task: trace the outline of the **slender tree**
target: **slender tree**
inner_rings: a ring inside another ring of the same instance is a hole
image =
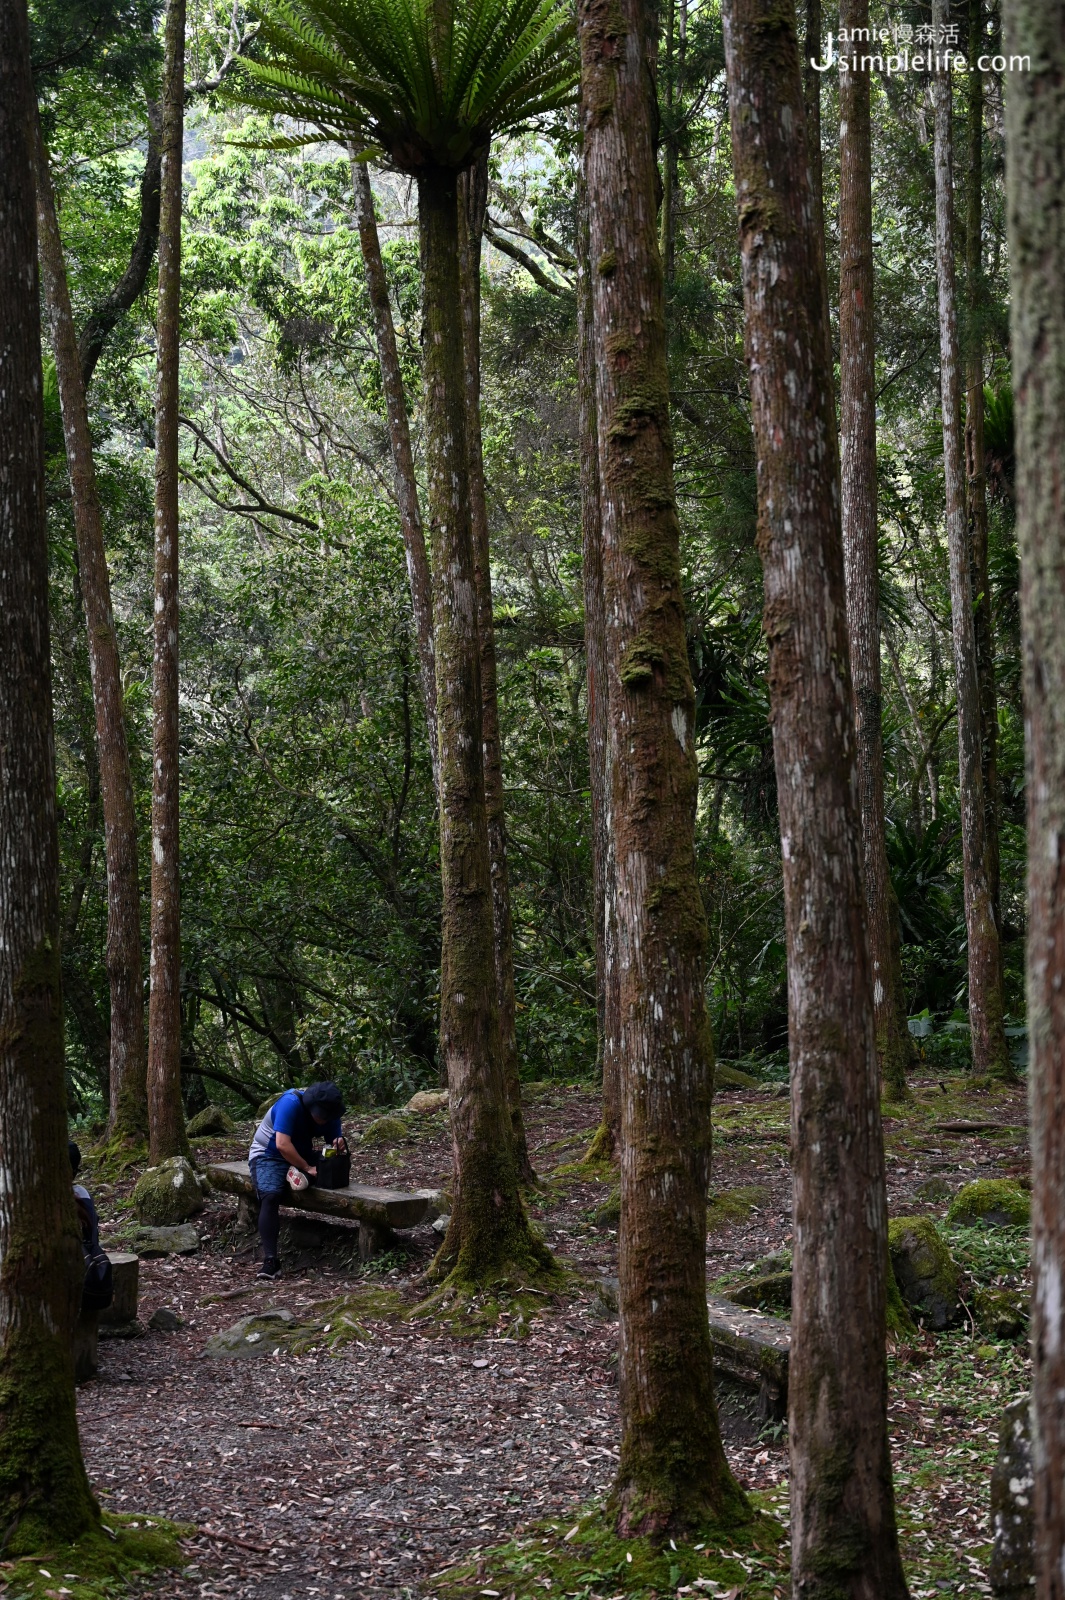
[[[593,279],[590,266],[588,200],[583,148],[578,188],[577,271],[579,448],[582,533],[582,574],[585,616],[586,688],[593,860],[593,917],[596,977],[598,1063],[602,1079],[602,1118],[585,1158],[590,1163],[616,1160],[620,1121],[620,1030],[613,841],[609,820],[612,779],[606,655],[606,606],[603,578],[602,526],[595,382],[596,377],[593,314]]]
[[[968,308],[965,357],[965,454],[973,611],[980,710],[981,754],[985,815],[985,853],[989,891],[996,923],[1001,931],[1000,900],[999,787],[997,755],[998,736],[992,603],[988,558],[988,508],[984,440],[984,327],[986,296],[983,268],[983,125],[984,73],[974,70],[967,78],[967,166],[965,236],[965,273]],[[985,0],[969,0],[969,56],[974,62],[985,47]]]
[[[670,422],[663,273],[656,223],[655,101],[656,11],[642,0],[581,0],[578,11],[582,75],[581,119],[587,184],[593,308],[609,733],[618,758],[611,764],[610,823],[614,839],[621,1076],[619,1270],[621,1451],[613,1498],[619,1532],[656,1534],[742,1519],[750,1513],[724,1457],[715,1402],[705,1289],[706,1195],[709,1173],[713,1056],[704,992],[706,926],[693,849],[697,775],[694,742],[694,693],[687,653]]]
[[[179,486],[178,470],[181,230],[184,86],[185,0],[168,0],[165,28],[162,114],[156,405],[155,582],[153,682],[153,755],[149,1044],[147,1069],[150,1160],[154,1163],[188,1150],[181,1093],[181,953],[179,858],[179,680],[178,676]]]
[[[358,226],[368,293],[372,310],[393,463],[396,498],[408,572],[423,697],[430,740],[435,787],[439,790],[432,584],[423,528],[400,360],[381,251],[368,166],[354,146],[349,146]]]
[[[908,1034],[898,993],[901,978],[891,924],[895,914],[886,849],[880,646],[876,451],[875,353],[871,135],[869,71],[852,67],[840,73],[840,299],[839,304],[842,525],[863,850],[864,881],[878,1056],[887,1092],[897,1099],[907,1094]],[[840,11],[841,53],[844,39],[864,38],[869,26],[869,0],[842,0]]]
[[[71,309],[63,248],[55,206],[48,158],[35,117],[35,163],[38,233],[44,304],[47,310],[61,405],[77,545],[80,588],[86,619],[105,845],[108,918],[106,957],[110,994],[110,1134],[121,1139],[145,1140],[147,1133],[146,1064],[137,833],[121,673],[83,373]]]
[[[1065,831],[1065,639],[1061,626],[1065,597],[1065,311],[1061,276],[1065,245],[1065,0],[1003,0],[1004,52],[1029,57],[1031,70],[1011,74],[1006,97],[1006,192],[1011,285],[1011,325],[1017,461],[1016,481],[1027,746],[1028,900],[1027,998],[1030,1047],[1029,1087],[1032,1137],[1032,1291],[1033,1427],[1036,1600],[1065,1600],[1065,1184],[1065,877],[1062,866]]]
[[[480,394],[481,350],[481,246],[488,200],[488,147],[461,173],[459,183],[460,263],[467,414],[467,441],[471,521],[474,551],[482,707],[482,746],[493,909],[494,951],[502,1058],[516,1167],[523,1184],[537,1181],[529,1155],[522,1107],[516,1029],[513,929],[508,860],[489,531],[483,452]]]
[[[425,0],[350,0],[338,7],[321,0],[274,0],[263,26],[264,59],[248,66],[247,101],[306,121],[340,139],[382,149],[391,163],[417,181],[421,246],[428,514],[432,551],[442,879],[441,1050],[448,1069],[456,1185],[451,1221],[434,1271],[451,1270],[457,1283],[484,1282],[509,1269],[538,1270],[551,1258],[529,1229],[520,1194],[503,1070],[494,953],[494,925],[482,750],[482,707],[474,541],[471,520],[458,204],[459,174],[472,164],[495,130],[503,131],[572,98],[573,71],[566,47],[573,30],[553,0],[470,0],[454,7]]]
[[[810,177],[815,213],[823,251],[824,245],[823,167],[821,120],[821,86],[823,74],[812,64],[822,59],[822,11],[821,0],[805,0],[805,37],[803,57],[803,93]]]
[[[0,1520],[3,1556],[47,1550],[81,1536],[99,1521],[79,1449],[71,1343],[83,1283],[83,1259],[67,1164],[63,1028],[60,987],[58,851],[48,612],[48,571],[44,503],[42,384],[32,134],[35,107],[30,68],[28,19],[24,0],[0,0],[0,703],[0,1132],[0,1460]]]
[[[793,1594],[807,1600],[900,1600],[907,1592],[898,1549],[886,1412],[886,1194],[871,983],[866,939],[853,709],[849,669],[831,347],[815,206],[803,146],[802,88],[793,7],[774,0],[728,0],[723,14],[758,483],[758,544],[763,566],[771,712],[783,859],[792,1090],[794,1249],[789,1415]]]
[[[950,572],[953,652],[956,683],[961,823],[972,1063],[976,1073],[1007,1081],[1014,1079],[1004,1028],[1004,1003],[1000,945],[987,871],[980,706],[966,508],[954,254],[952,90],[949,70],[941,69],[933,77],[936,254],[947,537]],[[943,30],[948,24],[949,0],[934,0],[933,24]]]

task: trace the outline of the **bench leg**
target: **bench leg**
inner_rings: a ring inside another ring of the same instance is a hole
[[[238,1199],[238,1219],[241,1225],[250,1230],[255,1231],[258,1225],[259,1204],[255,1198],[247,1195],[241,1195]]]
[[[358,1226],[359,1242],[359,1260],[365,1262],[393,1247],[397,1241],[392,1229],[385,1225],[360,1221]]]

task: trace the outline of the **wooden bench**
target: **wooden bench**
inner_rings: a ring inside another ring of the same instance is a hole
[[[353,1184],[341,1189],[320,1189],[314,1186],[298,1193],[289,1190],[282,1199],[283,1206],[324,1217],[356,1222],[359,1230],[359,1255],[364,1260],[396,1243],[393,1231],[413,1228],[428,1219],[439,1198],[436,1190],[402,1191]],[[211,1163],[206,1170],[212,1188],[238,1196],[241,1218],[254,1228],[258,1214],[254,1185],[247,1161]]]
[[[787,1415],[788,1372],[790,1347],[790,1322],[741,1307],[731,1301],[708,1295],[709,1324],[715,1366],[735,1381],[757,1393],[760,1415],[767,1420],[783,1420]]]

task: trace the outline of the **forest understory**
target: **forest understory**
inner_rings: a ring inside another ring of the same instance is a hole
[[[617,1273],[612,1180],[574,1170],[599,1117],[599,1098],[590,1086],[536,1085],[527,1096],[531,1149],[544,1184],[529,1204],[549,1243],[573,1274],[571,1292],[551,1297],[518,1338],[507,1315],[463,1338],[452,1326],[408,1319],[438,1236],[426,1225],[408,1234],[410,1255],[391,1253],[361,1266],[338,1232],[325,1246],[287,1234],[286,1275],[276,1284],[254,1284],[255,1237],[240,1227],[233,1198],[214,1194],[198,1224],[198,1254],[141,1262],[141,1321],[163,1306],[183,1319],[180,1330],[100,1343],[100,1374],[78,1392],[82,1441],[91,1480],[107,1512],[168,1519],[197,1529],[181,1542],[189,1565],[144,1579],[146,1590],[169,1600],[421,1597],[700,1594],[760,1600],[787,1592],[787,1546],[724,1544],[660,1553],[566,1535],[608,1490],[617,1462],[617,1323],[596,1283]],[[992,1342],[973,1324],[895,1347],[891,1359],[891,1430],[904,1557],[914,1597],[988,1593],[988,1487],[1001,1413],[1030,1383],[1026,1340]],[[976,1178],[1025,1177],[1028,1156],[1024,1089],[972,1092],[956,1077],[915,1080],[913,1102],[885,1110],[890,1214],[944,1217],[951,1193]],[[790,1246],[788,1101],[764,1090],[720,1092],[716,1100],[707,1282],[720,1292]],[[358,1337],[339,1346],[239,1361],[206,1357],[206,1339],[241,1318],[276,1306],[303,1317],[343,1296],[357,1308]],[[783,1425],[759,1423],[751,1396],[719,1380],[723,1429],[731,1468],[764,1510],[787,1524],[787,1442]],[[392,1187],[442,1186],[450,1179],[450,1145],[445,1112],[408,1119],[409,1137],[391,1147],[356,1147],[354,1180]],[[975,1283],[1027,1286],[1027,1242],[1021,1229],[947,1236]],[[94,1184],[109,1246],[131,1225],[132,1172],[120,1184]],[[198,1143],[197,1163],[240,1156],[247,1128],[236,1139]],[[79,1593],[69,1576],[65,1587],[38,1575],[39,1594]],[[979,1133],[944,1132],[941,1123],[997,1123]],[[22,1570],[7,1594],[27,1594]],[[350,1122],[356,1135],[373,1119],[369,1113]]]

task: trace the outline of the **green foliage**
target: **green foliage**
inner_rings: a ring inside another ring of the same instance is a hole
[[[465,167],[494,133],[515,129],[530,118],[572,102],[576,76],[572,19],[554,0],[466,0],[443,9],[426,0],[268,0],[260,36],[265,55],[245,66],[247,81],[239,91],[245,102],[263,110],[311,124],[341,141],[352,140],[375,146],[406,171]]]
[[[72,1600],[110,1600],[129,1592],[130,1583],[144,1580],[147,1575],[180,1569],[186,1562],[178,1540],[195,1530],[157,1517],[125,1516],[107,1513],[100,1526],[70,1545],[49,1547],[10,1564],[5,1574],[5,1593],[13,1600],[47,1600],[61,1589]]]

